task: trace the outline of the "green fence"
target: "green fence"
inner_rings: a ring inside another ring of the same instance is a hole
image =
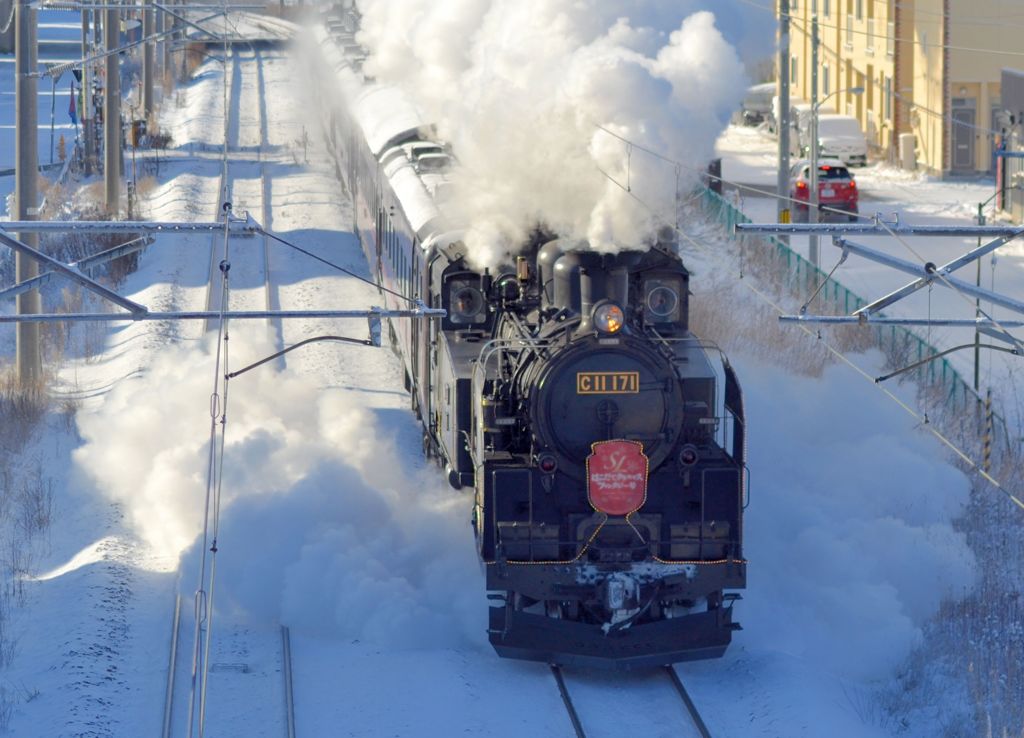
[[[762,258],[768,252],[774,274],[758,274],[759,277],[779,280],[795,294],[809,295],[815,287],[825,281],[815,301],[814,310],[821,314],[849,315],[866,304],[865,300],[813,265],[779,239],[765,234],[737,234],[734,226],[739,223],[750,223],[750,219],[731,203],[713,191],[703,187],[703,210],[724,226],[730,238],[739,243],[743,252],[750,254],[755,247]],[[945,358],[938,358],[914,370],[918,382],[931,392],[941,406],[951,414],[947,416],[977,428],[979,414],[984,403],[973,388]],[[939,350],[912,331],[901,326],[872,326],[874,342],[887,357],[896,358],[898,365],[905,366],[937,354]],[[1006,423],[1001,415],[994,413],[994,447],[998,449],[1010,448]]]

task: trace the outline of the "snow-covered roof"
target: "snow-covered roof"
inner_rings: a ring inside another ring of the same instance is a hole
[[[383,85],[376,85],[368,88],[357,97],[353,103],[353,115],[362,129],[373,154],[378,157],[385,149],[417,131],[429,128],[429,124],[420,111],[401,90],[395,87]]]
[[[441,214],[427,190],[412,166],[407,161],[389,170],[389,178],[392,188],[399,200],[413,230],[418,233],[424,225]]]

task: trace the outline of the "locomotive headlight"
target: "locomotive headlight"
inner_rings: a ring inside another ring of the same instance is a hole
[[[594,310],[593,317],[593,321],[596,328],[603,333],[614,334],[621,330],[624,324],[624,314],[622,308],[613,303],[602,303]]]

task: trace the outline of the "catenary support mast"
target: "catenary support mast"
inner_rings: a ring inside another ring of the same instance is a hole
[[[36,11],[27,0],[17,0],[15,49],[16,57],[16,179],[15,186],[16,216],[18,220],[38,220],[38,82],[34,75],[37,65]],[[16,359],[19,383],[24,388],[35,386],[42,376],[38,326],[31,323],[20,323],[17,330],[16,343]],[[41,313],[41,298],[38,290],[32,290],[17,297],[17,311],[19,315]],[[16,277],[19,282],[35,278],[39,272],[38,262],[24,255],[16,254]],[[38,246],[38,236],[33,233],[20,234],[24,242],[34,248]]]
[[[121,166],[120,150],[121,146],[121,119],[119,61],[118,54],[112,53],[106,59],[106,84],[104,100],[104,134],[105,198],[107,214],[115,219],[120,213]],[[120,28],[119,10],[105,10],[103,32],[106,51],[111,52],[119,47]]]

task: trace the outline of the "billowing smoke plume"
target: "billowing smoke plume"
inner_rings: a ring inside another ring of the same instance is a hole
[[[674,198],[690,189],[712,155],[714,141],[742,97],[747,77],[736,53],[717,28],[715,16],[698,8],[721,3],[587,0],[359,0],[364,16],[360,39],[371,50],[366,70],[377,79],[404,87],[439,128],[440,136],[451,142],[460,161],[454,201],[472,226],[469,240],[473,255],[480,263],[493,263],[515,247],[540,222],[563,235],[589,239],[593,248],[606,251],[642,246],[657,222],[674,222]]]
[[[418,448],[404,453],[393,444],[399,424],[416,422],[410,413],[389,414],[384,420],[340,389],[319,391],[294,373],[279,373],[266,366],[231,381],[224,465],[222,512],[218,541],[217,607],[238,617],[282,621],[300,629],[394,646],[443,646],[482,642],[486,604],[469,524],[469,498],[451,491],[435,471],[425,468]],[[86,478],[85,488],[93,488],[122,505],[130,525],[163,556],[185,555],[181,567],[185,591],[195,587],[204,517],[213,361],[211,351],[179,346],[165,349],[145,375],[119,382],[98,410],[77,415],[84,444],[74,453],[75,466]],[[234,369],[273,352],[273,343],[259,331],[235,329],[231,338]]]

